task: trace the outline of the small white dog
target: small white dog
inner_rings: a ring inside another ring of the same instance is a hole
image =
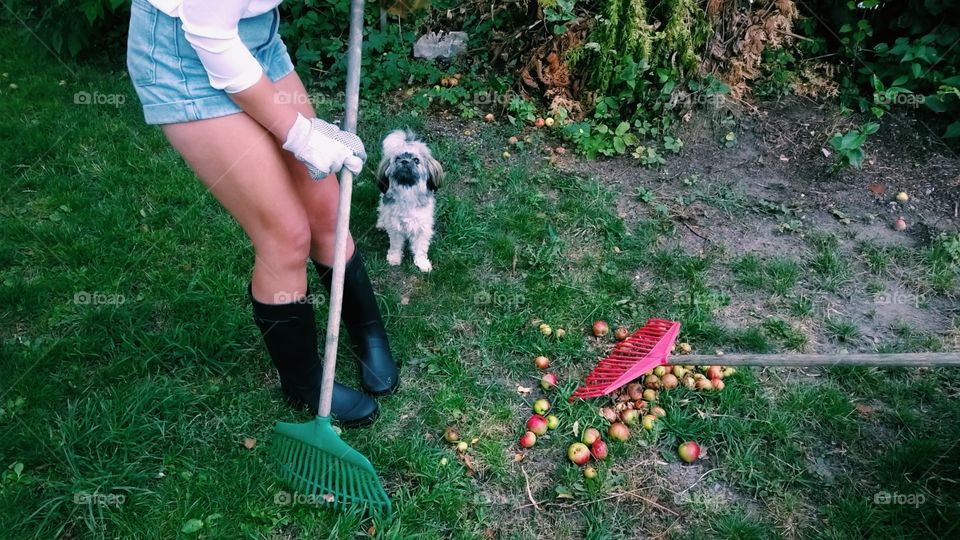
[[[431,272],[432,265],[428,257],[429,246],[434,233],[435,192],[443,180],[443,169],[439,162],[434,159],[429,148],[410,131],[394,130],[383,139],[383,156],[377,172],[377,181],[381,194],[378,209],[378,218],[376,226],[388,234],[390,243],[386,258],[390,265],[399,265],[402,259],[405,243],[409,241],[415,264],[421,272]]]

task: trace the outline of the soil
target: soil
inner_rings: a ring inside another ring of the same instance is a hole
[[[835,104],[820,105],[800,97],[761,105],[759,113],[739,117],[736,145],[727,149],[719,143],[722,131],[715,129],[711,114],[700,114],[677,128],[684,145],[681,156],[669,157],[663,170],[647,169],[628,156],[590,162],[568,154],[553,159],[561,169],[593,177],[622,193],[617,210],[629,225],[652,215],[652,205],[638,202],[635,195],[640,187],[651,191],[681,225],[677,229],[679,246],[693,253],[719,247],[727,260],[750,253],[760,256],[786,256],[801,260],[811,254],[806,238],[812,232],[837,233],[843,258],[855,264],[858,243],[867,240],[881,246],[925,247],[940,234],[960,231],[960,157],[941,141],[916,113],[898,110],[885,117],[878,132],[866,144],[867,157],[861,170],[831,171],[834,156],[826,156],[830,134],[857,126],[858,122],[837,114]],[[888,302],[879,307],[877,298],[854,279],[835,293],[824,293],[807,284],[821,318],[843,318],[858,322],[862,337],[857,346],[866,350],[890,337],[891,328],[900,324],[925,333],[949,334],[958,311],[955,299],[925,294],[922,302]],[[743,327],[771,314],[775,307],[767,294],[741,291],[719,317],[729,325]],[[852,346],[831,344],[817,320],[789,321],[808,336],[810,352],[832,352]],[[737,204],[727,208],[699,201],[685,206],[675,199],[698,188],[702,193],[721,188],[738,195]],[[883,295],[898,299],[922,294],[893,279],[881,278]],[[732,286],[732,276],[721,269],[715,277],[717,286]],[[894,231],[891,223],[901,215],[909,225],[905,232]],[[906,203],[895,202],[894,195],[903,190],[911,197]],[[748,208],[763,199],[766,212],[752,211]],[[855,275],[867,270],[854,264]]]

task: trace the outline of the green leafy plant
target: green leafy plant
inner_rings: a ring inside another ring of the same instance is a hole
[[[850,166],[860,170],[865,156],[862,146],[868,136],[874,134],[879,128],[879,124],[875,122],[869,122],[864,124],[858,129],[853,129],[845,133],[837,133],[833,135],[829,141],[830,146],[834,149],[837,154],[837,160],[835,164],[837,170]]]

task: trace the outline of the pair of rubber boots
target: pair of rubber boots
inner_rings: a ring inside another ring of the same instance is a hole
[[[399,383],[399,374],[389,348],[388,340],[362,255],[356,250],[345,269],[342,321],[351,339],[352,349],[361,369],[361,382],[365,393],[335,382],[331,414],[341,425],[349,427],[368,424],[375,419],[378,413],[377,403],[371,396],[388,394],[396,390]],[[265,304],[254,299],[251,292],[254,320],[260,331],[269,354],[279,374],[283,396],[295,407],[306,408],[316,415],[318,408],[322,370],[322,363],[319,353],[314,310],[309,293],[299,301],[283,304]],[[314,261],[314,265],[328,291],[331,283],[332,269]]]

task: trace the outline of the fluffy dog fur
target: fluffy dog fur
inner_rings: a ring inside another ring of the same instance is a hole
[[[429,148],[410,131],[394,130],[383,139],[383,156],[377,172],[378,186],[381,192],[378,213],[377,227],[388,233],[390,243],[386,258],[390,265],[400,265],[405,245],[408,240],[415,264],[421,272],[431,272],[432,265],[428,257],[429,246],[434,233],[435,193],[443,180],[443,169],[439,162],[434,159]]]

